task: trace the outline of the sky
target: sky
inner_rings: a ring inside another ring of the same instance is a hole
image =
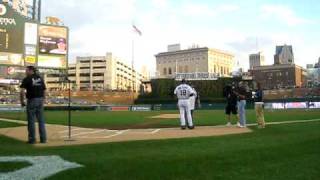
[[[305,67],[306,64],[314,64],[320,56],[320,1],[316,0],[226,0],[105,0],[44,0],[42,4],[42,16],[53,16],[61,18],[66,26],[70,27],[70,53],[69,62],[75,62],[76,56],[97,55],[104,55],[109,52],[129,63],[134,58],[136,69],[146,65],[151,72],[155,72],[155,54],[167,51],[167,45],[179,43],[184,49],[196,44],[202,47],[216,48],[233,53],[237,62],[246,70],[249,66],[249,54],[261,51],[265,54],[267,64],[272,64],[276,45],[292,45],[296,64]],[[142,36],[137,35],[133,30],[132,23],[142,32]],[[134,51],[131,49],[134,43]]]

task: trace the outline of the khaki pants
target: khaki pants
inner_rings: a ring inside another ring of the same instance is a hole
[[[259,127],[265,127],[264,112],[263,107],[264,103],[262,102],[256,102],[255,105],[255,109],[257,121]]]

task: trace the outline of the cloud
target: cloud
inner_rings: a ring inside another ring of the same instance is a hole
[[[235,50],[245,52],[252,52],[256,53],[260,49],[258,48],[268,46],[272,44],[273,44],[273,40],[271,38],[267,37],[254,37],[250,36],[240,41],[236,41],[228,43],[226,43],[235,49]]]
[[[197,3],[188,3],[184,5],[180,8],[181,14],[188,16],[202,16],[206,17],[207,16],[212,17],[216,17],[222,15],[226,13],[234,12],[240,9],[240,7],[236,5],[230,4],[212,5]]]
[[[295,26],[305,24],[309,24],[314,22],[312,20],[303,18],[296,15],[295,11],[290,8],[286,6],[280,5],[265,5],[261,7],[261,17],[264,19],[268,19],[277,20],[290,26]]]

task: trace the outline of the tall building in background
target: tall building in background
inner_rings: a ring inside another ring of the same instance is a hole
[[[294,64],[294,56],[293,49],[291,45],[284,45],[282,46],[276,46],[276,54],[274,56],[274,63],[275,65],[282,64]]]
[[[320,56],[318,60],[318,61],[315,65],[314,67],[316,68],[320,68]]]
[[[119,58],[114,57],[112,53],[107,53],[106,56],[99,56],[77,57],[76,64],[70,64],[68,72],[70,80],[77,90],[110,90],[127,91],[131,91],[133,86],[134,91],[138,92],[142,81],[145,77],[139,73],[134,69],[132,71],[131,65],[125,63],[118,59]]]
[[[163,52],[156,55],[156,62],[157,78],[175,78],[176,74],[183,73],[215,73],[223,77],[230,76],[233,69],[235,65],[234,55],[230,53],[221,50],[204,47],[193,47],[189,49],[184,50],[180,50],[180,45],[168,46],[168,52]]]
[[[254,67],[263,66],[265,65],[265,58],[262,52],[258,52],[257,54],[250,54],[249,57],[250,69],[253,69]]]

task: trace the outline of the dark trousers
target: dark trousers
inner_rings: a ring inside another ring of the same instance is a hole
[[[36,141],[35,132],[35,119],[37,119],[39,124],[39,129],[40,141],[42,142],[46,142],[47,138],[46,136],[46,132],[44,116],[44,108],[43,103],[44,99],[42,98],[35,98],[31,99],[28,99],[27,104],[27,110],[28,130],[28,140],[33,143]]]

